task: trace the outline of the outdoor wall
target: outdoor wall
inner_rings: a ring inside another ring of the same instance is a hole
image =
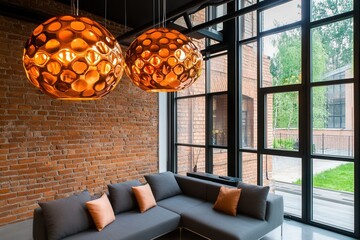
[[[47,201],[64,197],[87,188],[93,194],[107,191],[107,184],[140,178],[145,174],[158,172],[158,95],[144,92],[133,85],[125,75],[115,90],[101,100],[93,101],[65,101],[55,100],[43,94],[28,82],[22,66],[22,56],[24,43],[37,25],[11,18],[0,16],[0,88],[0,176],[0,226],[31,218],[38,201]],[[71,13],[67,7],[55,1],[8,1],[57,15]],[[122,28],[108,21],[107,27],[116,36],[120,34]],[[94,19],[102,22],[101,18],[86,14]]]

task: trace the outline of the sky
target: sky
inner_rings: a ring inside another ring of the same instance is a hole
[[[263,12],[263,30],[269,30],[275,28],[276,25],[280,25],[280,26],[299,21],[301,20],[301,9],[298,7],[301,6],[301,0],[295,0],[264,11]],[[277,50],[273,47],[271,42],[273,38],[268,37],[264,39],[265,48],[263,49],[265,55],[273,57]]]

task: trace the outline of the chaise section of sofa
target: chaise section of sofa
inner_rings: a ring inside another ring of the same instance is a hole
[[[210,239],[219,240],[225,239],[230,240],[256,240],[283,224],[283,197],[269,193],[268,195],[268,189],[254,185],[242,184],[243,194],[243,199],[240,208],[245,210],[247,214],[239,213],[235,216],[226,215],[213,209],[214,204],[218,196],[221,184],[211,182],[204,180],[178,175],[174,176],[183,194],[173,196],[159,201],[158,205],[175,212],[181,215],[181,226]],[[256,205],[257,203],[261,204],[262,197],[264,206]],[[252,198],[249,202],[247,197]]]

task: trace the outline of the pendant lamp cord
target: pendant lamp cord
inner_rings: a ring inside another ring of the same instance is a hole
[[[162,0],[163,2],[163,28],[166,28],[166,0]]]
[[[161,27],[161,6],[160,1],[162,0],[158,0],[158,27]]]
[[[76,2],[75,4],[75,0],[71,0],[72,15],[80,16],[79,15],[79,0],[76,0]]]
[[[153,2],[153,27],[155,27],[155,8],[156,10],[155,4],[155,0],[151,1]]]
[[[107,27],[107,0],[104,1],[105,7],[104,5],[105,10],[104,17],[105,15],[104,19],[105,17],[104,21],[104,25],[106,29]]]
[[[127,31],[127,3],[126,2],[128,1],[125,0],[124,3],[125,15],[124,13],[125,22],[124,20],[125,28],[125,34]]]
[[[153,0],[153,27],[161,27],[165,28],[166,26],[166,0],[157,0],[155,3],[155,0]],[[156,14],[157,16],[157,18],[158,22],[156,24]],[[156,13],[156,4],[157,6],[157,14]],[[162,6],[162,10],[161,12],[161,8]],[[125,1],[126,3],[126,0]]]

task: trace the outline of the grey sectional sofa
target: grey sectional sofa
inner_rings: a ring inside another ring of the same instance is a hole
[[[109,198],[115,213],[116,220],[99,232],[90,224],[87,229],[82,230],[74,229],[62,229],[58,225],[69,223],[66,219],[49,219],[48,209],[46,205],[36,209],[34,213],[33,236],[34,240],[51,240],[55,239],[78,240],[138,240],[155,239],[162,235],[180,228],[185,228],[209,239],[220,240],[256,240],[283,224],[283,197],[268,193],[269,188],[240,183],[242,190],[239,203],[237,216],[226,215],[213,209],[221,184],[166,172],[144,176],[151,188],[158,205],[143,213],[139,212],[136,201],[131,191],[131,186],[137,186],[141,182],[133,181],[109,185]],[[58,216],[66,213],[58,207],[58,212],[52,216]],[[81,220],[69,219],[77,223]],[[73,213],[72,218],[77,218]],[[74,228],[73,223],[69,226]]]

